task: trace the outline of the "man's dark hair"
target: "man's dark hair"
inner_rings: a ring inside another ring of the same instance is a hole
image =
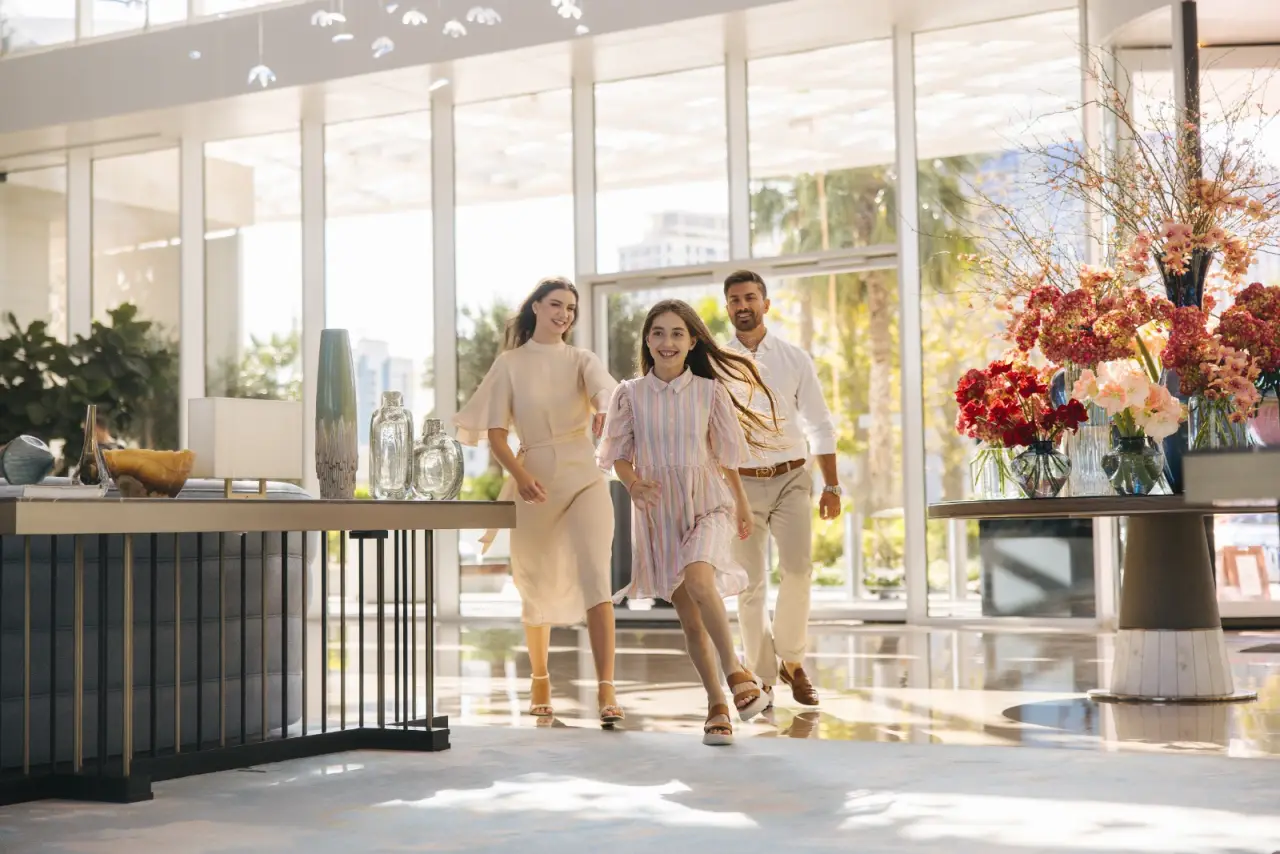
[[[760,275],[752,271],[743,269],[732,273],[724,280],[724,294],[727,298],[728,291],[732,286],[747,283],[753,283],[757,284],[760,290],[762,298],[767,299],[768,295],[767,286]]]

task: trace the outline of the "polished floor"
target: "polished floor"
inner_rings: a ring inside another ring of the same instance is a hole
[[[1228,634],[1236,687],[1257,690],[1260,699],[1246,704],[1169,706],[1097,704],[1084,697],[1088,690],[1108,683],[1113,642],[1111,636],[1045,631],[919,629],[832,624],[813,626],[807,666],[822,696],[820,707],[810,710],[796,704],[783,687],[774,713],[737,729],[741,738],[797,738],[929,744],[1171,752],[1243,757],[1280,757],[1280,635],[1273,633]],[[439,629],[438,706],[456,725],[596,727],[595,676],[585,629],[564,629],[553,632],[551,662],[555,720],[538,720],[528,716],[529,669],[519,626],[441,625]],[[701,729],[706,700],[687,658],[678,628],[619,628],[616,683],[628,730],[682,733],[693,739]]]

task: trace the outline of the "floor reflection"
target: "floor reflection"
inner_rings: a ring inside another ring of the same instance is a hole
[[[1054,632],[934,630],[835,625],[813,627],[808,668],[823,698],[819,709],[800,708],[783,689],[776,710],[750,724],[737,724],[738,737],[789,738],[1175,752],[1255,757],[1280,755],[1280,653],[1269,651],[1277,635],[1229,636],[1236,686],[1257,689],[1259,701],[1243,705],[1153,706],[1094,704],[1082,694],[1108,681],[1112,647],[1111,637]],[[585,630],[564,628],[553,632],[551,662],[555,719],[539,721],[527,715],[529,671],[518,626],[438,625],[437,682],[438,710],[458,725],[598,727],[593,666]],[[622,628],[618,634],[616,687],[627,714],[625,729],[696,734],[702,726],[704,699],[677,628]]]

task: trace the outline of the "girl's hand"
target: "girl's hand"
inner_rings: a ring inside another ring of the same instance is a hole
[[[657,505],[659,501],[661,487],[657,482],[640,479],[634,480],[628,490],[633,503],[642,509],[648,509]]]
[[[606,413],[597,413],[593,416],[592,425],[592,434],[597,439],[602,437],[606,419]]]
[[[516,477],[516,482],[521,499],[528,504],[537,504],[544,503],[547,499],[547,494],[545,489],[538,480],[527,473]]]
[[[749,506],[743,502],[738,502],[736,509],[736,520],[738,528],[738,534],[740,539],[745,540],[749,538],[753,532],[754,528],[754,521],[752,512]]]

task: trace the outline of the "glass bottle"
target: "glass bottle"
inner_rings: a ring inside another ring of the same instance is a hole
[[[370,431],[370,461],[369,472],[370,494],[375,499],[403,500],[410,497],[413,438],[413,416],[403,405],[403,394],[397,390],[382,393],[382,405],[372,416]]]
[[[427,419],[423,422],[421,440],[414,450],[414,492],[417,498],[428,500],[453,500],[460,494],[463,478],[463,458],[461,445],[444,431],[442,422],[438,419]]]
[[[72,477],[72,484],[91,486],[108,486],[110,480],[102,450],[97,439],[96,429],[97,421],[97,406],[90,403],[87,407],[84,425],[84,441],[76,469]]]

